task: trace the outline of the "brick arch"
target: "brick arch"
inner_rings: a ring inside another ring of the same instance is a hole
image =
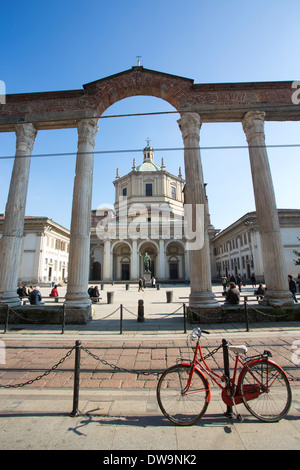
[[[89,97],[93,98],[94,104],[97,108],[97,112],[101,115],[113,104],[128,97],[139,96],[151,96],[163,99],[173,106],[179,112],[187,106],[189,101],[189,96],[193,84],[193,80],[185,78],[146,69],[142,67],[131,67],[133,69],[84,85],[84,89]]]

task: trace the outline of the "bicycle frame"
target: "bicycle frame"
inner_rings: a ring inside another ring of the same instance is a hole
[[[224,403],[230,407],[243,402],[243,399],[249,401],[258,397],[259,395],[268,391],[265,385],[254,376],[249,368],[249,366],[255,362],[259,363],[266,360],[276,365],[274,362],[269,360],[269,353],[265,352],[265,355],[261,355],[248,359],[245,363],[241,360],[238,353],[236,355],[232,378],[217,374],[216,372],[212,371],[206,362],[198,338],[192,362],[181,361],[181,364],[191,366],[191,369],[187,385],[183,391],[183,394],[187,394],[189,389],[195,369],[203,376],[207,384],[208,389],[207,402],[210,403],[211,395],[211,390],[206,375],[222,390],[221,396]],[[257,383],[244,386],[245,392],[243,396],[241,393],[240,383],[245,369],[247,369]],[[242,366],[237,381],[237,371],[239,364]],[[198,353],[204,365],[204,367],[198,359]],[[220,382],[225,382],[225,385],[224,385]],[[194,391],[191,393],[195,393],[198,391]]]

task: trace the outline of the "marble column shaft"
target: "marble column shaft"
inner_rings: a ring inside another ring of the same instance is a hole
[[[265,142],[264,126],[265,112],[255,111],[246,113],[242,123],[249,147],[249,153],[256,209],[258,223],[261,243],[263,262],[265,280],[267,288],[265,299],[268,304],[274,306],[292,305],[293,303],[288,287],[286,265],[284,257],[283,246],[274,189],[268,157]]]
[[[66,306],[86,307],[92,305],[87,292],[88,288],[90,243],[91,203],[92,195],[94,151],[95,139],[98,129],[98,119],[94,118],[79,121],[78,126],[78,146],[74,184],[71,226],[68,277],[68,281],[66,299]]]
[[[12,305],[18,305],[20,302],[16,292],[19,272],[22,256],[22,243],[24,228],[24,221],[29,178],[31,158],[31,155],[37,132],[32,123],[25,123],[16,125],[16,152],[5,213],[2,236],[0,243],[0,303]]]
[[[182,135],[184,143],[185,177],[186,177],[185,198],[185,204],[191,205],[193,209],[192,222],[194,232],[196,228],[196,206],[200,204],[205,207],[205,192],[202,165],[199,146],[201,121],[200,116],[196,113],[184,113],[178,122]],[[220,306],[219,305],[212,291],[211,282],[210,254],[209,249],[209,242],[205,217],[203,218],[201,230],[203,230],[203,246],[199,249],[189,249],[190,279],[190,294],[189,303],[191,307],[203,307],[207,308]]]

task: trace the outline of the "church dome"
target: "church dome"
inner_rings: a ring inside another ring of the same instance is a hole
[[[153,162],[147,161],[145,163],[145,160],[142,164],[137,167],[136,171],[138,172],[161,171],[161,167],[160,167]]]
[[[138,172],[146,172],[161,171],[161,167],[160,167],[154,163],[154,152],[153,148],[149,145],[149,141],[148,141],[146,146],[143,151],[144,157],[143,163],[136,168],[137,173]]]

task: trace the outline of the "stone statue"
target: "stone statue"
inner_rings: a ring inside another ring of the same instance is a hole
[[[145,252],[145,255],[143,256],[144,264],[144,272],[147,273],[151,273],[151,258],[148,253],[149,252]],[[142,256],[141,254],[140,256]]]

